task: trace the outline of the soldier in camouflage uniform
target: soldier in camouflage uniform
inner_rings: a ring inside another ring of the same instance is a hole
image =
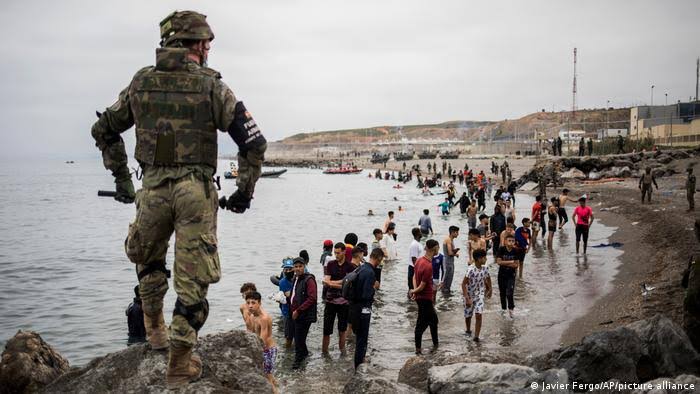
[[[102,154],[105,167],[113,173],[116,185],[116,200],[125,203],[136,202],[137,214],[134,222],[130,224],[125,246],[127,255],[137,268],[148,340],[152,349],[170,349],[166,379],[169,387],[178,387],[201,377],[201,359],[191,354],[199,330],[207,318],[210,309],[206,298],[209,284],[218,282],[221,274],[216,235],[217,211],[217,193],[212,181],[217,162],[217,130],[228,132],[239,147],[237,190],[226,202],[226,209],[242,214],[250,205],[255,184],[260,175],[266,141],[245,107],[221,79],[218,72],[206,66],[207,55],[214,36],[203,15],[191,11],[173,12],[161,22],[161,47],[156,50],[156,64],[139,70],[114,104],[103,112],[92,128],[92,134]],[[169,272],[164,264],[169,239],[174,231],[176,235],[175,245],[174,284],[177,297],[169,332],[166,331],[163,314],[163,299],[168,289]],[[136,158],[143,170],[142,189],[135,193],[128,168],[126,151],[120,134],[136,125]]]
[[[687,169],[688,175],[686,182],[686,191],[689,207],[688,211],[694,211],[694,196],[696,188],[696,178],[693,172],[693,167],[689,166]]]

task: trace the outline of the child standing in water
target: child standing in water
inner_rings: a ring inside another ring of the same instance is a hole
[[[263,346],[263,369],[266,377],[273,387],[273,392],[277,393],[277,383],[272,374],[274,370],[276,357],[278,350],[272,335],[272,319],[264,310],[261,305],[261,294],[256,291],[252,291],[245,294],[246,301],[246,305],[251,323],[251,327],[247,330],[257,335],[261,339]]]
[[[473,251],[474,264],[470,265],[464,278],[462,284],[462,290],[464,298],[464,311],[466,330],[466,335],[471,337],[471,317],[476,314],[475,319],[474,342],[480,342],[479,337],[482,325],[482,315],[484,311],[485,298],[491,298],[492,294],[492,285],[488,269],[484,266],[486,261],[486,251],[481,249]]]

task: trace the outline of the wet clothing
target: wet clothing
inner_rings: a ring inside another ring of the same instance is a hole
[[[418,315],[414,333],[415,337],[415,345],[417,349],[422,348],[422,335],[429,326],[433,346],[438,346],[439,342],[438,333],[438,324],[439,322],[438,317],[431,299],[430,300],[424,299],[415,299],[418,307]]]
[[[426,235],[433,232],[432,223],[431,224],[431,219],[428,215],[424,215],[419,219],[418,224],[419,226],[422,234]]]
[[[574,214],[577,218],[576,223],[577,225],[581,225],[588,226],[591,217],[593,213],[591,207],[587,206],[583,207],[579,205],[574,210]]]
[[[317,319],[317,287],[315,278],[311,273],[306,273],[301,276],[296,276],[294,281],[293,290],[291,296],[291,313],[298,312],[298,316],[295,322],[297,324],[302,321],[315,322]]]
[[[132,343],[145,341],[146,335],[141,299],[139,298],[134,298],[132,303],[128,307],[125,312],[127,318],[129,342]]]
[[[531,233],[530,229],[523,226],[516,229],[515,234],[515,240],[516,242],[515,247],[520,253],[520,262],[524,261],[525,256],[525,252],[529,246],[531,237]]]
[[[433,284],[436,285],[440,283],[444,279],[445,273],[445,263],[444,265],[445,260],[443,254],[438,254],[432,258],[432,270],[433,274],[432,276],[433,280]]]
[[[555,232],[557,229],[557,213],[552,213],[548,212],[548,225],[547,227],[550,232]]]
[[[495,214],[490,217],[490,223],[489,227],[491,231],[499,235],[506,229],[506,219],[504,215],[500,213]],[[493,240],[493,246],[494,256],[496,256],[500,245],[500,237],[496,236]]]
[[[575,230],[576,240],[577,243],[581,241],[581,237],[583,240],[584,244],[587,244],[589,232],[589,227],[588,225],[580,224],[576,224]]]
[[[467,291],[472,301],[471,306],[464,305],[464,317],[472,317],[474,313],[483,314],[485,302],[486,279],[491,277],[487,268],[488,267],[483,266],[477,269],[476,265],[470,265],[465,275],[468,279]]]
[[[272,374],[275,367],[275,363],[278,352],[278,347],[271,347],[263,350],[263,370],[265,374]]]
[[[569,221],[567,212],[566,211],[564,207],[560,207],[557,209],[558,219],[559,217],[560,226],[562,226]]]
[[[368,343],[369,330],[371,319],[371,310],[374,299],[375,291],[373,285],[376,279],[372,265],[369,263],[363,263],[360,267],[356,284],[356,297],[350,301],[350,319],[356,338],[354,361],[355,369],[364,361]]]
[[[428,300],[432,302],[433,296],[433,281],[432,262],[428,260],[425,256],[421,256],[417,261],[415,265],[415,272],[414,277],[417,287],[423,282],[425,282],[425,286],[419,293],[414,293],[417,300]]]
[[[438,205],[439,208],[440,206],[442,215],[446,215],[449,214],[450,203],[447,201],[446,201],[439,204]]]
[[[454,276],[455,262],[455,255],[448,255],[448,247],[447,243],[443,243],[444,265],[445,272],[444,274],[442,292],[451,292],[451,286]],[[454,244],[453,240],[449,240],[452,244],[452,249],[454,252]]]
[[[338,320],[338,333],[347,331],[349,308],[349,304],[337,304],[326,302],[324,307],[323,334],[325,336],[330,336],[333,332],[333,328],[335,321],[336,316]]]
[[[344,279],[347,274],[354,271],[355,267],[351,262],[346,260],[342,265],[337,260],[333,260],[328,263],[324,269],[324,276],[329,276],[331,281],[338,281]],[[325,293],[324,300],[326,303],[347,305],[349,302],[342,297],[342,288],[337,288],[327,287]]]
[[[278,287],[280,291],[284,293],[291,292],[293,288],[293,284],[292,281],[283,276],[280,280]],[[290,297],[286,297],[288,301],[284,304],[280,303],[280,308],[282,316],[286,317],[290,315],[289,308],[290,301]]]
[[[411,243],[409,251],[409,257],[408,264],[409,262],[408,271],[408,289],[413,289],[414,264],[413,259],[418,259],[421,257],[423,248],[419,241],[414,240]]]
[[[652,187],[652,183],[658,190],[658,186],[656,182],[655,177],[651,174],[644,173],[640,178],[639,185],[641,189],[641,199],[643,203],[646,196],[647,202],[651,202],[651,196],[653,188]]]
[[[514,309],[514,288],[517,269],[511,267],[507,267],[499,265],[498,276],[498,280],[499,292],[502,310],[510,309]],[[514,260],[519,262],[521,252],[514,248],[508,251],[506,247],[499,247],[498,258],[507,261]]]

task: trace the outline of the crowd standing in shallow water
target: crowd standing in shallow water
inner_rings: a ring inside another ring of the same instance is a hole
[[[466,264],[466,274],[458,280],[457,291],[461,292],[466,336],[477,343],[482,341],[483,317],[488,299],[497,287],[502,319],[514,319],[516,282],[525,276],[525,257],[536,244],[539,233],[551,249],[553,233],[563,230],[569,220],[565,205],[572,200],[580,203],[573,212],[578,254],[580,241],[586,254],[588,231],[594,216],[584,196],[575,201],[566,188],[548,204],[545,196],[537,195],[529,217],[519,218],[515,211],[516,185],[510,179],[508,162],[499,165],[493,164],[492,171],[504,174],[504,182],[492,193],[493,181],[481,171],[476,175],[465,165],[465,170],[455,171],[445,164],[447,182],[442,180],[442,172],[423,175],[415,165],[409,173],[399,172],[400,180],[416,178],[418,186],[429,207],[437,196],[446,196],[438,206],[440,215],[456,215],[456,206],[468,225],[466,241],[460,240],[460,227],[451,225],[442,241],[432,238],[435,234],[429,208],[424,209],[411,231],[412,239],[408,252],[406,276],[407,298],[416,304],[418,314],[414,327],[415,354],[423,354],[423,334],[429,329],[433,350],[440,345],[439,318],[435,307],[439,294],[447,298],[454,290],[455,265]],[[306,341],[311,325],[322,322],[321,353],[330,354],[336,340],[340,354],[346,353],[346,343],[354,338],[355,344],[354,364],[356,368],[365,361],[375,294],[381,288],[382,266],[398,262],[402,253],[397,248],[395,211],[388,211],[380,226],[367,235],[369,246],[354,233],[348,233],[342,242],[323,241],[320,263],[323,267],[323,278],[317,278],[308,271],[309,260],[307,251],[300,252],[300,257],[286,257],[282,263],[282,273],[270,279],[280,289],[274,299],[279,303],[284,326],[285,347],[294,351],[293,369],[302,368],[310,353]],[[247,305],[240,307],[248,329],[263,337],[262,330],[249,322],[257,307],[256,300],[241,289]],[[271,372],[275,362],[267,345],[265,351],[265,370],[273,383]],[[491,216],[485,212],[485,196],[492,197],[495,203]],[[375,178],[392,180],[396,176],[379,172]],[[488,260],[498,268],[494,282]],[[458,187],[465,188],[457,200]],[[460,187],[455,184],[453,177],[460,180]],[[370,210],[367,216],[374,216],[374,210]],[[440,168],[434,163],[430,168]]]

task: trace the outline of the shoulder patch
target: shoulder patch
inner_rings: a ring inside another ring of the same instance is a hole
[[[211,68],[207,67],[201,67],[200,70],[203,73],[207,75],[215,78],[220,79],[222,78],[221,74],[217,71]]]

